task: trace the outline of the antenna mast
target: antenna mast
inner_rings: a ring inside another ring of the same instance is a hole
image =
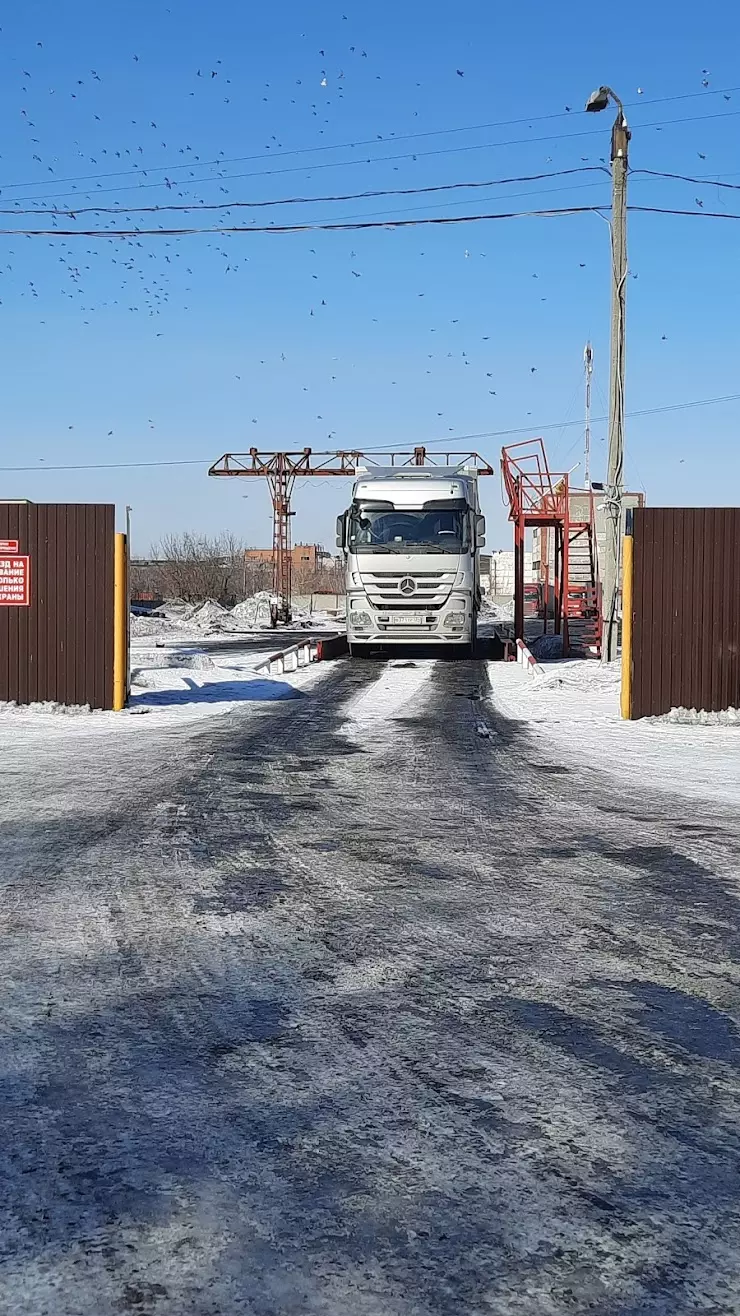
[[[586,487],[590,488],[591,480],[590,461],[591,439],[591,388],[593,369],[593,352],[591,343],[587,342],[584,351],[585,389],[585,462],[584,466]]]

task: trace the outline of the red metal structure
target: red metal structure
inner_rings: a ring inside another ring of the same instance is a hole
[[[553,580],[549,580],[549,555],[544,553],[544,626],[546,632],[550,590],[552,583],[554,632],[562,635],[564,657],[575,647],[601,652],[601,614],[593,494],[588,490],[589,520],[571,520],[571,493],[568,473],[550,472],[543,440],[536,438],[502,448],[501,461],[503,480],[509,504],[509,518],[514,524],[514,639],[525,639],[525,589],[524,570],[526,529],[538,527],[543,535],[553,529]],[[588,580],[572,579],[571,560],[575,544],[587,544]]]
[[[493,475],[493,468],[476,453],[440,452],[428,453],[424,447],[416,447],[412,451],[364,454],[358,452],[313,453],[309,447],[297,452],[280,452],[262,453],[256,448],[251,448],[248,453],[227,453],[217,460],[209,470],[209,475],[219,477],[259,477],[268,479],[273,507],[273,594],[276,601],[272,615],[273,623],[291,621],[292,573],[290,518],[293,514],[290,505],[295,480],[299,477],[354,476],[360,468],[367,469],[372,466],[462,466],[474,464],[478,475]]]

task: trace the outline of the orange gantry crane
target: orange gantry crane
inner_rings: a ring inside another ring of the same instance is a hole
[[[296,479],[310,476],[325,477],[335,476],[352,477],[362,468],[391,466],[465,466],[474,463],[478,475],[493,475],[493,468],[476,453],[440,452],[429,453],[425,447],[417,447],[410,451],[364,454],[359,451],[339,451],[332,453],[315,453],[307,447],[300,451],[288,452],[262,452],[253,447],[246,453],[226,453],[211,466],[208,475],[216,477],[255,477],[267,479],[273,506],[273,603],[271,610],[273,625],[278,622],[289,623],[292,619],[292,569],[290,519],[292,515],[291,498]]]

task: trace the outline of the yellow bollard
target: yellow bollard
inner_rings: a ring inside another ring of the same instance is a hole
[[[127,669],[127,567],[126,535],[118,532],[115,536],[114,551],[114,641],[113,664],[113,711],[120,711],[124,709],[126,701]]]
[[[633,610],[633,582],[634,562],[633,555],[634,539],[632,533],[626,533],[623,543],[622,617],[621,693],[620,704],[622,719],[632,719],[632,668]]]

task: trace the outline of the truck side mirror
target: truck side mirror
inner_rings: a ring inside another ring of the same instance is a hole
[[[485,516],[478,513],[476,521],[476,542],[478,547],[484,547],[486,542],[486,523]]]
[[[346,544],[346,512],[337,517],[336,526],[336,546],[340,548],[344,549]]]

